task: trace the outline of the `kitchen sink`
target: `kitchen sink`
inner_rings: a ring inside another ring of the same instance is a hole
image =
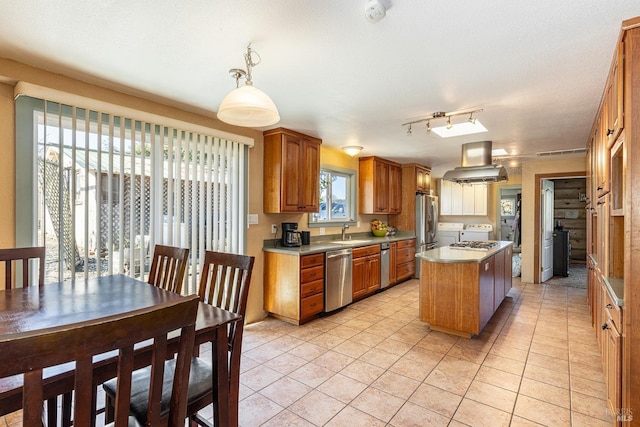
[[[340,240],[336,241],[332,241],[329,243],[338,244],[349,245],[354,244],[358,244],[369,243],[372,241],[370,240]]]

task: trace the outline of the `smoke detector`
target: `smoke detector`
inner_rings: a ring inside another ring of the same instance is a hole
[[[372,23],[376,23],[385,17],[386,13],[386,9],[384,5],[378,0],[368,0],[365,6],[365,15],[368,21]]]

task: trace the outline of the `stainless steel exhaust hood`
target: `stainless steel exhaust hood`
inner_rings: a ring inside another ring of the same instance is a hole
[[[507,171],[502,165],[492,164],[492,141],[482,141],[471,143],[463,144],[462,149],[462,159],[461,166],[449,171],[444,174],[443,179],[460,183],[483,183],[506,182],[508,179]]]

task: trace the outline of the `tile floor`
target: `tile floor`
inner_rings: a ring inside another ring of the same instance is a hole
[[[418,281],[411,280],[349,306],[336,314],[316,320],[299,327],[270,318],[246,327],[243,347],[239,418],[241,426],[498,426],[612,426],[604,401],[606,392],[599,353],[590,320],[585,288],[559,285],[522,284],[516,277],[511,291],[481,335],[471,340],[432,331],[418,319]],[[0,425],[16,425],[7,416]]]

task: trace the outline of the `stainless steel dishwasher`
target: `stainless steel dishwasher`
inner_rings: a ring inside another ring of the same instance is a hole
[[[380,281],[380,285],[381,289],[388,287],[390,283],[389,267],[390,251],[390,243],[381,243],[380,262],[380,275],[381,273]]]
[[[329,312],[342,307],[352,302],[352,249],[341,249],[327,252],[325,266],[326,270],[325,279],[325,312]]]

